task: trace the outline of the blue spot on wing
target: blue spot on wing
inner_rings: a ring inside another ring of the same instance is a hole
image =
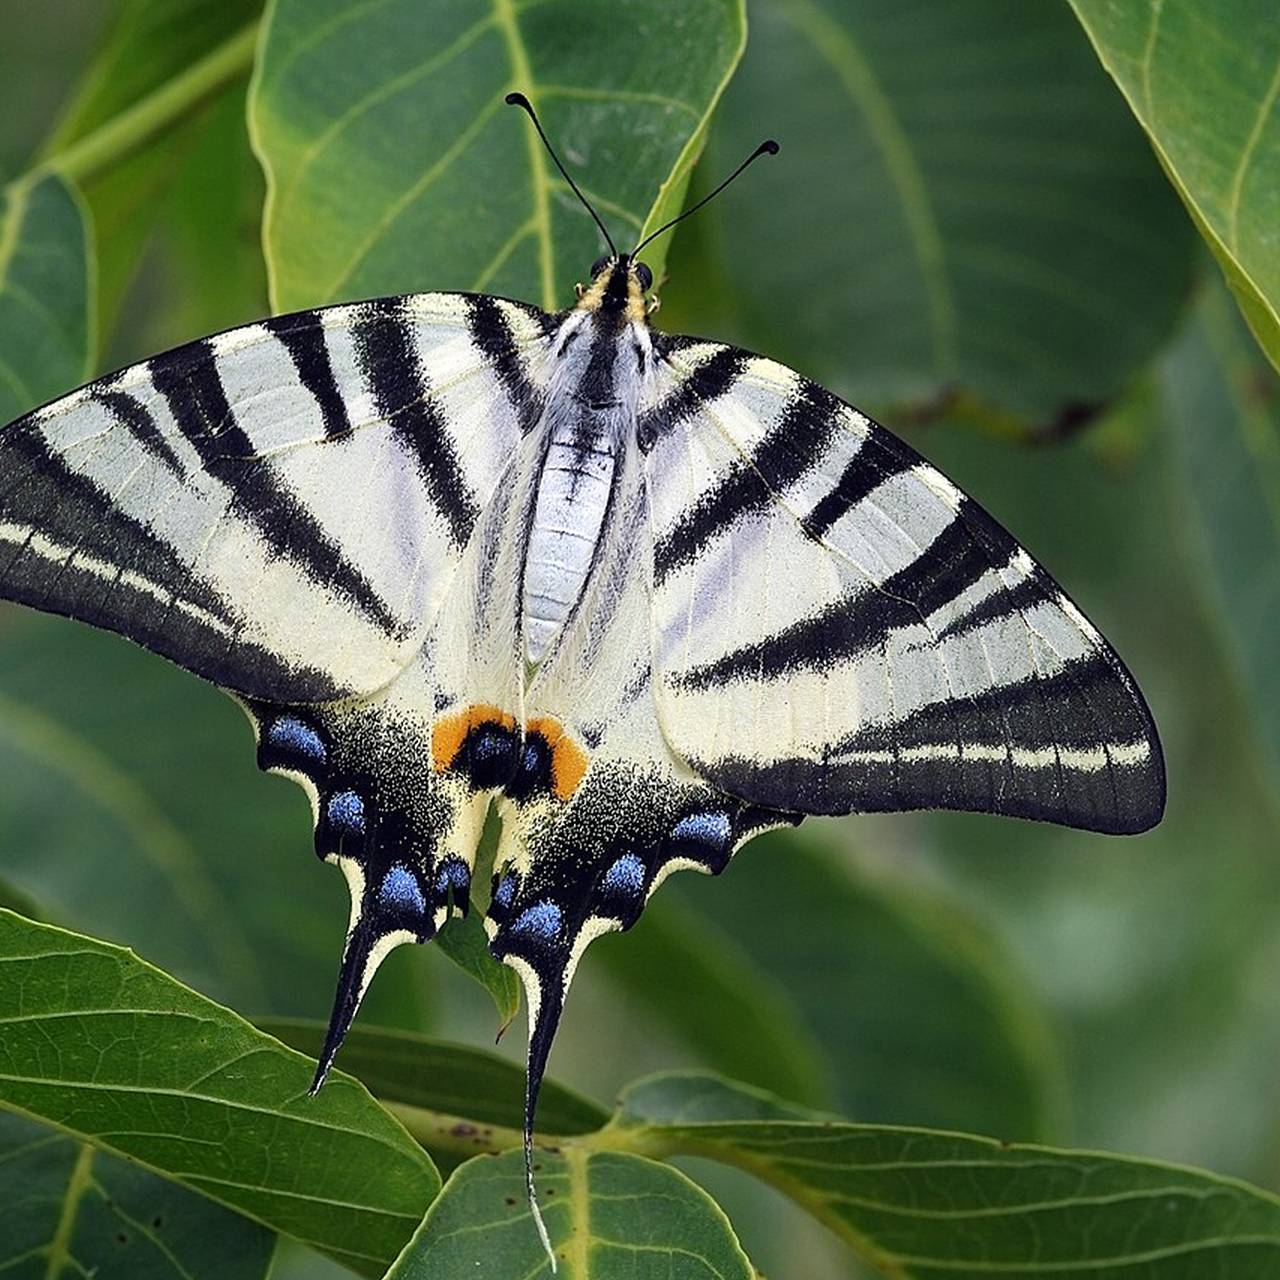
[[[672,829],[671,838],[677,845],[697,846],[721,850],[728,846],[731,836],[731,823],[728,815],[720,811],[712,811],[691,814],[679,820]]]
[[[327,814],[330,825],[337,831],[350,834],[364,834],[365,819],[363,802],[357,793],[349,790],[335,793],[328,799]]]
[[[549,900],[543,900],[526,909],[514,922],[510,927],[512,933],[523,934],[547,941],[554,940],[560,932],[562,920],[561,911],[557,904]]]
[[[442,895],[451,888],[456,898],[469,891],[471,879],[470,870],[459,857],[448,857],[440,866],[437,873],[435,886],[438,893]]]
[[[379,888],[378,895],[380,904],[386,908],[409,912],[421,916],[426,912],[426,903],[416,876],[404,866],[397,864],[388,871]]]
[[[637,897],[643,893],[645,873],[644,864],[640,858],[631,852],[619,857],[608,869],[601,881],[601,888],[607,894],[614,894]]]
[[[267,731],[267,741],[270,746],[278,750],[292,754],[309,763],[323,766],[327,755],[324,743],[317,731],[296,717],[282,717],[272,722]]]
[[[493,894],[493,903],[505,910],[510,907],[517,887],[517,875],[513,872],[507,872],[501,877]]]

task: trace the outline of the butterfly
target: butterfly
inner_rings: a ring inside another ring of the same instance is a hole
[[[491,803],[503,822],[484,921],[493,954],[520,974],[530,1026],[524,1140],[529,1197],[540,1232],[530,1157],[537,1095],[572,975],[592,939],[634,925],[650,895],[676,869],[718,874],[752,835],[817,814],[940,808],[1005,814],[1113,833],[1140,832],[1160,820],[1166,791],[1157,731],[1133,679],[1092,623],[1001,526],[907,445],[841,399],[782,365],[728,345],[658,332],[649,323],[650,269],[633,252],[620,254],[589,204],[608,246],[572,308],[559,314],[484,294],[427,293],[300,311],[197,341],[91,383],[0,430],[0,596],[117,631],[228,691],[249,713],[260,767],[296,779],[312,800],[316,852],[346,875],[352,907],[331,1019],[312,1090],[320,1087],[379,964],[399,944],[427,941],[470,907],[477,846]]]

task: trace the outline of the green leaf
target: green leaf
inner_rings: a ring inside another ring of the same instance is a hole
[[[251,97],[251,130],[269,180],[265,241],[275,307],[287,310],[340,299],[432,289],[480,290],[522,298],[551,309],[566,304],[600,250],[599,232],[554,168],[527,120],[502,102],[512,88],[529,94],[560,154],[624,249],[639,238],[641,228],[678,207],[709,116],[746,40],[742,0],[713,0],[694,6],[679,0],[561,0],[525,5],[503,0],[481,9],[435,0],[393,0],[373,6],[354,0],[275,0]],[[648,259],[658,274],[666,245],[658,241]]]
[[[213,50],[237,38],[261,8],[261,0],[123,0],[108,35],[97,50],[58,125],[43,149],[43,158],[57,168],[63,156],[100,130],[109,129],[132,112],[139,119],[181,77]],[[99,254],[99,315],[102,332],[110,330],[165,203],[165,194],[192,148],[198,146],[206,127],[205,105],[210,95],[237,100],[242,114],[249,64],[247,55],[235,61],[211,86],[162,123],[158,137],[144,132],[84,175],[81,183],[96,231]],[[228,90],[227,79],[240,82]]]
[[[1212,618],[1246,685],[1248,711],[1264,746],[1273,781],[1280,781],[1280,672],[1275,661],[1275,618],[1280,605],[1280,381],[1258,353],[1223,288],[1216,283],[1202,293],[1191,323],[1161,365],[1161,386],[1177,446],[1179,508],[1186,513],[1213,598]]]
[[[1151,1280],[1187,1280],[1210,1273],[1220,1280],[1252,1280],[1280,1268],[1280,1200],[1244,1183],[1181,1167],[1091,1152],[1073,1152],[920,1129],[857,1125],[804,1113],[755,1091],[707,1075],[677,1074],[650,1078],[626,1091],[615,1129],[600,1136],[621,1148],[665,1156],[679,1153],[704,1156],[741,1167],[775,1186],[814,1213],[872,1265],[888,1275],[913,1278],[997,1274],[1016,1276],[1141,1276]]]
[[[562,1155],[539,1154],[537,1178],[540,1200],[561,1280],[752,1280],[754,1273],[725,1216],[706,1194],[679,1171],[634,1155],[573,1150]],[[515,1151],[496,1158],[476,1158],[459,1167],[431,1208],[416,1236],[388,1274],[388,1280],[472,1280],[473,1276],[524,1277],[546,1274],[549,1267],[526,1203],[522,1157]]]
[[[490,952],[481,914],[474,910],[466,918],[450,920],[435,939],[435,944],[448,958],[473,977],[489,992],[499,1016],[500,1028],[505,1029],[519,1012],[521,988],[518,977],[512,969],[493,958]]]
[[[66,1275],[127,1276],[132,1280],[260,1280],[271,1269],[276,1237],[252,1222],[145,1170],[16,1115],[0,1114],[0,1271],[9,1280],[45,1280]]]
[[[379,1101],[401,1104],[465,1119],[476,1124],[519,1130],[523,1123],[525,1076],[523,1067],[493,1052],[436,1041],[406,1032],[356,1026],[343,1044],[340,1061],[344,1071],[360,1080]],[[597,1130],[609,1121],[609,1112],[592,1100],[550,1079],[544,1081],[538,1105],[538,1132],[560,1136],[577,1135]],[[311,1057],[316,1056],[324,1040],[325,1024],[314,1020],[274,1019],[258,1021],[262,1030]],[[451,1135],[454,1139],[470,1136],[464,1132]],[[430,1146],[424,1134],[415,1134]]]
[[[822,1047],[797,1011],[794,995],[753,945],[744,945],[718,898],[704,910],[691,909],[670,887],[650,901],[638,925],[625,935],[605,936],[591,950],[591,964],[597,964],[626,992],[628,1000],[674,1031],[709,1067],[799,1101],[819,1104],[828,1100],[829,1085]],[[852,1012],[842,1001],[840,1013]]]
[[[663,891],[680,897],[696,915],[692,931],[721,930],[750,958],[742,976],[746,987],[762,973],[788,993],[791,1017],[799,1020],[805,1040],[820,1047],[824,1072],[816,1102],[868,1120],[966,1129],[1028,1140],[1046,1136],[1056,1082],[1055,1058],[1042,1019],[985,926],[954,902],[850,865],[837,835],[848,828],[833,827],[825,840],[819,833],[773,832],[749,846],[717,881],[684,876]],[[673,975],[659,996],[679,1006],[679,980]],[[772,1091],[808,1104],[816,1099],[774,1087]],[[753,1032],[742,1026],[737,1033],[749,1041]],[[746,1082],[770,1087],[756,1075]]]
[[[121,948],[0,912],[0,1027],[0,1103],[60,1127],[114,1154],[122,1155],[334,1256],[364,1274],[377,1275],[400,1249],[440,1186],[430,1159],[354,1080],[338,1075],[313,1099],[307,1096],[312,1063]]]
[[[52,175],[15,182],[0,192],[0,422],[7,422],[88,377],[93,341],[89,317],[93,290],[92,252],[81,200],[70,183]]]
[[[895,0],[771,0],[753,7],[750,46],[717,114],[701,174],[710,183],[744,157],[767,129],[782,142],[778,160],[758,163],[733,191],[688,224],[673,255],[673,284],[664,295],[663,327],[731,338],[783,361],[879,411],[1065,425],[1117,393],[1167,337],[1186,297],[1193,235],[1136,127],[1126,118],[1064,5],[1013,0],[974,0],[909,10]]]
[[[1137,0],[1121,5],[1105,0],[1071,0],[1102,62],[1119,86],[1219,264],[1258,341],[1280,369],[1280,246],[1275,233],[1280,217],[1280,24],[1269,0]]]
[[[252,735],[243,713],[220,692],[118,637],[28,610],[8,610],[0,635],[0,765],[21,784],[0,789],[0,873],[39,905],[52,922],[133,945],[165,969],[225,1002],[262,1013],[313,1016],[327,1015],[350,905],[342,878],[314,858],[310,806],[293,782],[262,775],[255,766]],[[417,1027],[427,1012],[430,976],[422,948],[405,948],[385,962],[366,1000],[366,1016],[381,1023]]]

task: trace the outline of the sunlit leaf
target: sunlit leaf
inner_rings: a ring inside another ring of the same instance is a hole
[[[890,0],[763,0],[753,7],[749,49],[716,117],[699,183],[726,172],[766,134],[776,135],[783,149],[681,232],[664,298],[663,326],[734,339],[794,366],[899,423],[910,413],[934,417],[943,409],[990,424],[1025,420],[1047,430],[1066,427],[1117,393],[1171,333],[1187,290],[1194,236],[1137,128],[1118,111],[1114,92],[1064,5],[1020,0],[961,0],[921,9]]]
[[[365,1274],[378,1276],[409,1236],[440,1184],[430,1159],[354,1080],[338,1075],[313,1099],[306,1095],[314,1064],[121,948],[0,912],[0,1027],[0,1103],[51,1123],[112,1153],[133,1159],[282,1232],[326,1251]]]
[[[1107,0],[1071,0],[1103,64],[1115,78],[1218,261],[1254,333],[1274,364],[1280,367],[1280,195],[1280,26],[1270,0],[1136,0],[1120,5]]]
[[[75,1139],[18,1116],[0,1113],[0,1272],[9,1280],[46,1280],[50,1277],[81,1275],[134,1280],[261,1280],[271,1267],[276,1237],[258,1225],[130,1162],[113,1157]]]
[[[353,0],[276,0],[250,104],[255,141],[269,178],[265,242],[275,307],[284,310],[341,299],[433,289],[480,289],[552,307],[564,306],[600,251],[599,232],[562,180],[525,119],[502,102],[506,92],[519,88],[532,99],[561,155],[624,249],[637,240],[642,226],[678,209],[707,119],[741,52],[746,32],[741,0],[624,0],[559,0],[523,6],[500,0],[489,8],[434,0],[393,0],[373,6]],[[655,244],[650,262],[660,268],[666,241]]]
[[[575,1150],[562,1155],[540,1154],[537,1178],[544,1216],[562,1280],[754,1280],[754,1273],[725,1216],[704,1192],[677,1170],[631,1154]],[[388,1274],[388,1280],[471,1280],[475,1276],[517,1277],[547,1274],[548,1264],[526,1204],[521,1156],[514,1151],[498,1158],[474,1158],[455,1172],[427,1215],[417,1235]]]

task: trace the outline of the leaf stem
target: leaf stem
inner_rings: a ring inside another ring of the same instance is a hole
[[[480,1154],[494,1154],[521,1147],[523,1134],[517,1129],[488,1124],[456,1115],[430,1110],[409,1104],[379,1099],[380,1105],[396,1117],[415,1140],[428,1150],[449,1152],[467,1157]]]
[[[96,129],[43,160],[37,165],[36,172],[56,171],[67,178],[78,182],[123,158],[155,136],[165,131],[218,91],[250,70],[257,42],[258,24],[256,20],[212,50],[208,55]]]

